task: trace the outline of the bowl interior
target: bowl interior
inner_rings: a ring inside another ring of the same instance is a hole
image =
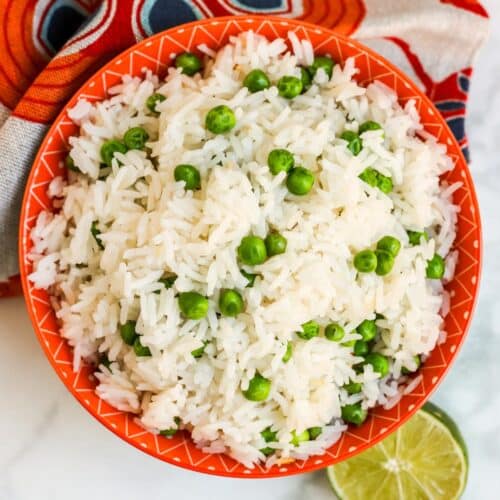
[[[33,325],[42,346],[55,371],[78,401],[99,421],[127,442],[164,461],[201,472],[236,477],[265,477],[282,476],[316,469],[342,460],[369,447],[392,432],[422,406],[446,373],[464,339],[471,317],[478,288],[481,254],[481,234],[478,205],[469,171],[458,145],[440,114],[416,86],[396,68],[366,47],[323,28],[298,21],[254,16],[203,20],[166,31],[137,44],[103,67],[77,92],[53,124],[40,149],[27,184],[20,222],[20,263],[24,293]],[[64,175],[63,160],[68,149],[68,138],[79,130],[69,119],[65,110],[83,97],[91,101],[104,99],[108,88],[118,83],[124,74],[142,75],[144,67],[163,75],[175,54],[189,50],[196,52],[201,43],[215,50],[227,42],[230,36],[251,29],[270,38],[283,37],[292,29],[300,39],[309,38],[317,53],[328,53],[340,63],[353,56],[359,69],[358,81],[365,83],[378,79],[396,91],[402,104],[411,99],[415,101],[426,130],[447,146],[456,168],[444,177],[450,182],[462,181],[462,186],[454,195],[454,202],[460,206],[456,246],[459,256],[455,279],[447,288],[451,296],[451,310],[445,321],[446,341],[435,348],[421,370],[421,381],[411,393],[404,396],[398,404],[388,411],[377,407],[361,428],[350,428],[325,455],[267,469],[259,465],[250,469],[224,455],[207,455],[195,447],[188,434],[182,433],[169,439],[149,433],[135,423],[132,415],[117,410],[98,398],[94,392],[95,381],[90,367],[82,366],[78,372],[73,372],[71,347],[60,336],[55,316],[47,292],[33,288],[27,277],[33,267],[27,257],[31,247],[29,235],[39,213],[52,205],[46,194],[48,184],[55,176]]]

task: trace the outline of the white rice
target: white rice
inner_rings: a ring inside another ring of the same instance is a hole
[[[308,91],[292,100],[281,99],[275,86],[252,95],[241,83],[250,69],[263,68],[274,84],[282,75],[300,75],[299,64],[310,64],[314,53],[309,43],[289,34],[294,53],[288,53],[284,39],[270,41],[249,31],[235,38],[214,55],[207,47],[204,73],[190,78],[171,67],[164,82],[147,72],[144,79],[128,76],[100,103],[79,102],[68,114],[80,127],[80,136],[70,138],[72,159],[84,175],[70,173],[67,185],[55,178],[48,191],[59,211],[41,214],[32,232],[34,272],[29,276],[35,287],[48,288],[54,297],[62,335],[74,348],[75,370],[82,360],[94,363],[105,352],[112,365],[99,365],[97,395],[119,409],[136,413],[141,424],[153,432],[174,427],[177,416],[200,448],[209,453],[226,453],[250,467],[265,456],[258,450],[269,445],[277,450],[267,461],[268,465],[324,452],[347,429],[341,418],[341,406],[361,401],[364,408],[396,404],[403,392],[401,367],[411,366],[414,355],[427,356],[443,336],[441,312],[449,311],[449,300],[440,281],[425,280],[426,261],[436,252],[448,259],[446,279],[451,280],[457,256],[452,250],[458,208],[451,203],[455,186],[440,184],[439,176],[454,167],[443,146],[425,134],[412,101],[402,108],[392,90],[377,81],[366,88],[356,84],[354,60],[335,66],[331,80],[320,70]],[[294,334],[308,320],[340,323],[346,329],[345,341],[361,338],[354,328],[365,319],[374,319],[376,312],[385,317],[376,321],[381,333],[373,349],[391,358],[390,374],[382,379],[368,364],[360,374],[353,367],[362,360],[348,348],[321,335],[305,342]],[[281,232],[288,240],[287,252],[253,268],[261,275],[250,289],[241,273],[236,250],[242,238],[250,233],[263,237],[272,229]],[[299,197],[288,194],[282,173],[273,178],[267,166],[267,153],[276,147],[293,151],[297,163],[314,171],[316,182],[308,196]],[[403,243],[392,272],[386,276],[357,273],[352,264],[354,253],[374,246],[383,235],[393,235]],[[150,134],[151,156],[139,150],[116,155],[109,176],[99,180],[100,147],[105,139],[119,138],[132,126],[143,126]],[[182,319],[175,294],[193,290],[209,296],[208,317],[198,321]],[[204,127],[207,110],[224,103],[234,110],[238,124],[229,134],[213,136]],[[236,288],[242,292],[247,309],[236,318],[219,317],[217,302],[221,288]],[[353,156],[339,137],[343,130],[355,130],[367,119],[379,121],[384,130],[365,132],[361,154]],[[118,326],[128,320],[136,320],[142,344],[150,348],[152,357],[138,357],[121,339]],[[185,191],[183,182],[173,182],[173,170],[180,162],[196,165],[203,181],[199,192]],[[270,397],[263,403],[248,401],[242,394],[257,371],[272,381]],[[393,179],[394,191],[388,196],[362,182],[357,176],[369,165]],[[290,444],[292,430],[323,426],[322,435],[297,447]],[[158,117],[150,115],[144,102],[155,89],[166,96]],[[415,247],[408,244],[407,229],[427,231],[432,238]],[[167,270],[179,276],[172,289],[165,289],[158,281]],[[350,381],[363,382],[363,393],[350,395],[341,387]],[[100,250],[90,231],[92,220],[99,223],[104,250]],[[260,432],[269,426],[277,431],[277,442],[265,443]],[[288,341],[293,341],[293,356],[287,364],[281,361]],[[204,356],[196,360],[190,353],[208,341]]]

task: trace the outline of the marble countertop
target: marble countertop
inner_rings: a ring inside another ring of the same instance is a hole
[[[238,495],[239,500],[300,500],[304,499],[329,500],[333,498],[323,471],[290,478],[246,481],[206,476],[171,466],[152,458],[121,441],[88,415],[65,389],[46,360],[32,330],[21,298],[0,300],[0,337],[2,341],[0,352],[0,392],[2,399],[0,418],[0,500],[58,500],[111,499],[166,498],[218,500],[233,499]],[[469,337],[455,365],[432,399],[443,407],[459,424],[469,448],[470,474],[464,499],[497,499],[500,488],[500,382],[500,260],[498,256],[500,245],[500,89],[498,82],[500,71],[500,3],[496,0],[483,1],[492,15],[491,37],[478,59],[472,84],[467,125],[472,155],[472,170],[480,201],[484,227],[484,267],[480,297]]]

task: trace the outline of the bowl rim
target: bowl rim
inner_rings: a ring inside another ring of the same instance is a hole
[[[399,417],[392,431],[375,435],[364,445],[342,454],[342,460],[324,460],[320,463],[312,462],[302,469],[287,470],[274,466],[264,474],[246,474],[230,470],[213,470],[201,469],[187,462],[176,461],[165,455],[160,456],[148,448],[142,448],[138,442],[110,424],[93,408],[84,404],[84,397],[80,396],[67,379],[63,375],[42,337],[39,324],[29,300],[30,295],[27,270],[24,264],[26,255],[23,244],[24,232],[29,194],[29,188],[33,183],[35,172],[34,166],[39,164],[43,153],[57,125],[70,107],[76,102],[83,91],[94,78],[109,69],[121,59],[136,51],[148,42],[153,42],[166,36],[175,37],[177,30],[189,30],[209,24],[225,24],[236,21],[242,24],[240,33],[246,31],[244,24],[249,23],[248,30],[252,29],[252,22],[262,22],[263,15],[239,15],[205,18],[175,26],[145,38],[119,53],[91,74],[69,98],[48,128],[35,156],[25,185],[19,221],[18,246],[19,266],[24,300],[35,333],[45,355],[55,372],[66,388],[84,409],[102,425],[119,438],[144,453],[169,464],[195,472],[224,477],[251,479],[262,479],[284,477],[315,471],[348,459],[370,448],[396,431],[416,413],[430,398],[445,378],[454,362],[468,335],[477,304],[482,274],[483,260],[483,234],[479,202],[470,169],[458,142],[441,113],[427,95],[401,69],[381,55],[354,38],[338,33],[333,29],[298,19],[278,16],[265,16],[265,20],[289,27],[289,31],[302,27],[311,30],[320,30],[323,38],[333,37],[347,45],[363,51],[383,64],[409,86],[428,108],[432,109],[435,118],[447,132],[451,141],[447,145],[455,149],[458,155],[457,163],[463,164],[462,172],[467,179],[471,201],[475,209],[476,227],[478,239],[477,256],[477,282],[474,289],[468,317],[465,321],[462,334],[456,345],[456,349],[436,382],[414,406]]]

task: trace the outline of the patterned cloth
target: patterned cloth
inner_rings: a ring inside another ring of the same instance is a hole
[[[154,33],[182,23],[205,17],[239,15],[248,13],[298,18],[327,27],[361,40],[397,65],[418,83],[443,114],[468,158],[467,142],[464,131],[465,107],[474,56],[486,37],[488,26],[487,13],[477,0],[109,0],[0,0],[0,156],[0,293],[0,297],[19,293],[17,254],[18,220],[24,185],[39,144],[51,123],[66,101],[93,72],[118,53],[138,41]]]

